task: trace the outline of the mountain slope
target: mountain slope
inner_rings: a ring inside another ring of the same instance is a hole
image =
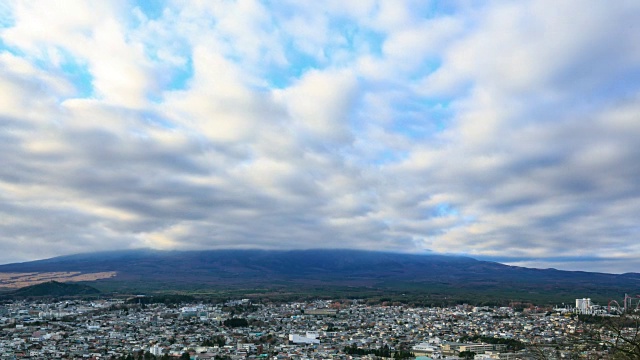
[[[76,271],[84,273],[116,271],[117,277],[100,282],[118,282],[132,284],[160,284],[171,287],[190,284],[237,288],[265,288],[283,286],[323,286],[364,287],[380,289],[412,289],[418,291],[438,289],[458,289],[462,291],[488,291],[565,292],[569,290],[584,297],[600,294],[640,293],[640,276],[633,274],[620,275],[599,273],[561,271],[553,269],[531,269],[472,259],[468,257],[433,255],[417,255],[349,250],[309,250],[287,251],[241,250],[173,251],[133,250],[64,256],[43,260],[16,264],[0,265],[0,272],[33,272]]]
[[[54,297],[67,296],[90,295],[100,294],[100,291],[90,286],[81,284],[63,283],[55,281],[47,282],[20,288],[8,294],[14,297]]]

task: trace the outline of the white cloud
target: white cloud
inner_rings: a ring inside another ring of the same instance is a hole
[[[81,251],[148,246],[162,248],[288,248],[347,247],[384,250],[458,252],[525,264],[553,264],[558,267],[627,270],[624,254],[640,254],[636,244],[640,169],[638,165],[640,48],[633,30],[640,21],[638,2],[597,3],[533,1],[439,8],[429,2],[393,1],[264,4],[258,1],[170,3],[154,18],[123,3],[47,2],[15,2],[8,8],[13,21],[0,24],[0,204],[1,242],[7,250],[3,262]]]
[[[288,110],[293,123],[301,132],[302,137],[308,136],[310,142],[327,143],[342,143],[349,142],[351,138],[349,119],[350,112],[356,99],[357,83],[355,77],[347,72],[321,71],[310,71],[297,83],[285,90],[276,92],[277,99]]]

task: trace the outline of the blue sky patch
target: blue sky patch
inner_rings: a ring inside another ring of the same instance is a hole
[[[450,204],[446,203],[441,203],[437,205],[436,206],[432,215],[435,217],[444,217],[455,216],[459,216],[459,211],[452,207]]]
[[[156,19],[161,17],[165,7],[166,1],[162,0],[136,0],[134,3],[136,7],[140,8],[145,15],[149,19]]]
[[[76,96],[82,98],[90,98],[93,94],[93,78],[86,64],[81,64],[72,60],[70,57],[66,57],[64,62],[61,64],[60,69],[64,74],[73,84],[77,92]]]

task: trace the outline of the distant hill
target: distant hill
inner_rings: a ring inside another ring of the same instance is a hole
[[[81,284],[65,283],[54,281],[46,282],[21,288],[20,288],[8,294],[12,297],[53,297],[74,296],[100,294],[100,291],[90,286]]]
[[[206,288],[229,289],[286,289],[300,291],[313,290],[320,294],[325,289],[370,289],[385,292],[403,292],[437,294],[467,294],[472,301],[475,294],[515,299],[556,296],[568,302],[578,297],[605,298],[621,298],[626,293],[640,293],[640,274],[612,274],[523,268],[458,256],[400,254],[396,253],[349,250],[306,250],[284,251],[242,250],[179,251],[134,250],[73,255],[23,263],[0,265],[0,272],[39,272],[72,271],[87,273],[115,271],[118,276],[96,282],[96,286],[136,289]]]

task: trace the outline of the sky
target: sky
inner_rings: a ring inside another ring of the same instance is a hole
[[[426,254],[459,254],[521,266],[620,273],[640,271],[640,12],[639,0],[493,1],[357,0],[292,1],[6,1],[0,7],[0,264],[75,253],[140,248],[176,250],[235,248],[287,249],[346,248]]]

